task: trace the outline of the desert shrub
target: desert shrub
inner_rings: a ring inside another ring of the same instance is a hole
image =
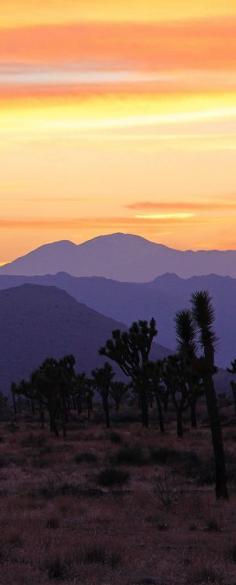
[[[0,468],[2,468],[7,467],[10,463],[10,458],[5,455],[1,454],[0,457]]]
[[[223,582],[221,577],[213,568],[209,567],[203,567],[194,574],[191,570],[191,577],[192,581],[191,582],[197,585],[205,585],[214,584],[219,585]]]
[[[114,569],[120,564],[122,559],[121,558],[121,554],[118,552],[114,552],[110,554],[109,561],[110,566]]]
[[[6,425],[6,430],[12,433],[15,433],[20,430],[20,427],[14,422],[10,422],[10,423]]]
[[[118,433],[114,431],[112,432],[111,432],[109,436],[111,443],[117,444],[121,444],[123,441],[122,436]]]
[[[118,452],[115,457],[114,460],[116,464],[120,465],[124,464],[129,465],[142,465],[146,463],[147,459],[143,449],[139,446],[132,446],[124,445]]]
[[[56,518],[49,518],[47,521],[46,526],[48,529],[52,529],[55,530],[59,528],[59,520]]]
[[[122,485],[128,481],[129,477],[129,473],[123,470],[115,469],[117,468],[110,467],[100,472],[97,478],[98,484],[104,487],[111,487],[115,485]]]
[[[84,555],[84,562],[90,564],[105,564],[106,560],[106,551],[103,547],[99,546],[96,546],[92,547],[87,550],[86,551]]]
[[[210,532],[220,532],[221,530],[221,529],[216,519],[212,518],[210,519],[209,519],[206,525],[206,530]]]
[[[114,552],[106,551],[105,547],[99,546],[94,546],[87,549],[84,554],[83,561],[88,564],[104,564],[102,565],[108,564],[114,569],[120,564],[121,560],[121,556],[119,552]]]
[[[226,554],[226,558],[230,561],[234,563],[236,563],[236,545],[235,545],[228,550]]]
[[[212,459],[208,460],[202,460],[194,451],[178,451],[174,449],[165,447],[158,449],[150,449],[151,459],[153,462],[161,465],[171,465],[177,466],[179,471],[188,479],[195,481],[199,485],[212,485],[214,482],[214,463]]]
[[[46,437],[42,435],[35,435],[32,433],[31,433],[26,436],[20,441],[20,445],[24,448],[29,448],[27,447],[36,448],[40,448],[45,446],[46,441]]]
[[[155,481],[155,491],[163,507],[167,510],[171,508],[176,501],[177,497],[177,493],[175,485],[173,478],[165,473],[157,477]]]
[[[48,467],[50,467],[50,462],[47,458],[41,457],[40,455],[38,456],[32,457],[31,460],[29,460],[30,465],[35,468],[42,469]]]
[[[150,449],[151,460],[155,463],[163,465],[170,465],[179,464],[184,465],[187,471],[188,468],[191,469],[191,466],[196,466],[199,462],[199,458],[195,452],[189,451],[179,451],[173,448],[163,447],[158,449],[154,448]]]
[[[84,463],[95,463],[97,462],[97,458],[96,454],[90,451],[86,451],[88,452],[81,453],[76,455],[75,457],[75,461],[77,464]]]
[[[206,461],[202,461],[200,460],[194,464],[190,465],[185,469],[186,477],[196,482],[199,486],[204,485],[210,485],[214,484],[215,478],[215,472],[214,463],[212,459]]]
[[[47,571],[49,580],[53,580],[62,581],[66,579],[67,577],[67,563],[59,558],[59,557],[56,558],[51,560],[47,562]]]

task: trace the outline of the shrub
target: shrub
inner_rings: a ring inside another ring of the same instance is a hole
[[[156,492],[161,503],[166,510],[169,510],[172,506],[176,500],[176,489],[172,478],[168,476],[165,473],[160,476],[156,478],[155,489]]]
[[[121,444],[123,440],[121,435],[118,433],[114,431],[110,433],[109,437],[111,442],[115,444]]]
[[[133,446],[133,447],[126,445],[124,447],[119,450],[115,457],[115,461],[118,465],[122,464],[133,465],[142,465],[146,463],[147,461],[145,454],[142,448],[138,446]]]
[[[209,567],[205,567],[201,569],[194,575],[193,575],[191,570],[191,577],[192,581],[191,582],[197,585],[218,584],[222,583],[222,580],[220,576],[215,571],[215,570]]]
[[[100,564],[104,565],[107,564],[111,566],[114,570],[120,563],[121,561],[121,556],[119,552],[107,552],[105,548],[101,546],[96,546],[89,548],[85,553],[83,559],[84,562],[88,564]]]
[[[114,485],[122,485],[128,481],[129,477],[129,473],[123,470],[118,470],[115,468],[110,468],[104,469],[104,470],[100,472],[97,478],[98,484],[104,487],[111,487]]]
[[[47,562],[47,568],[48,576],[49,580],[56,580],[61,581],[66,579],[67,577],[67,565],[65,561],[62,561],[59,557],[54,559]]]
[[[46,526],[48,529],[52,529],[54,530],[59,528],[59,520],[55,518],[51,518],[49,519],[48,520]]]
[[[206,526],[206,530],[210,532],[220,532],[221,530],[221,529],[217,521],[218,520],[213,519],[209,519]]]
[[[227,553],[226,555],[227,559],[234,563],[236,563],[236,545],[234,545]]]
[[[96,463],[97,461],[97,455],[90,451],[82,453],[76,455],[75,457],[75,461],[77,464],[84,463],[90,463],[88,464]]]
[[[106,552],[104,548],[96,546],[89,549],[85,552],[84,558],[84,562],[90,564],[105,564],[106,560]]]
[[[35,448],[40,448],[45,447],[46,439],[46,437],[42,435],[35,435],[31,433],[30,433],[23,438],[20,443],[22,447],[26,447],[26,448],[30,447]]]
[[[180,464],[184,465],[186,472],[192,468],[192,466],[197,466],[199,463],[199,458],[195,452],[189,451],[179,451],[173,448],[164,447],[157,449],[150,449],[151,457],[152,461],[159,464],[166,465]]]

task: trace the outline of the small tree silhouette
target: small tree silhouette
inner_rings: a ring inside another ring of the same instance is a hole
[[[121,404],[123,400],[128,394],[130,389],[130,385],[123,382],[115,381],[111,382],[110,394],[115,404],[116,409],[117,413],[120,409]]]
[[[134,322],[131,326],[128,331],[124,332],[117,330],[113,331],[112,335],[112,339],[108,340],[105,346],[101,349],[99,353],[109,358],[117,363],[126,376],[131,377],[134,389],[137,393],[140,401],[142,414],[142,426],[149,427],[148,396],[148,386],[145,374],[145,366],[147,365],[153,341],[157,333],[155,320],[151,319],[150,323],[143,321]]]
[[[110,364],[106,362],[102,368],[98,368],[92,372],[93,377],[94,381],[94,386],[100,394],[102,398],[103,407],[105,415],[107,428],[111,427],[110,426],[110,416],[109,397],[111,389],[111,386],[114,375],[114,373]]]

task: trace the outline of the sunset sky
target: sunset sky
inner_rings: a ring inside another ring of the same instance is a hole
[[[80,242],[95,236],[119,231],[139,234],[157,242],[181,249],[236,248],[236,0],[8,0],[0,2],[0,264],[14,258],[43,243],[64,239]]]

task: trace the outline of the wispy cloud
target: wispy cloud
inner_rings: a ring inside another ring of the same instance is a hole
[[[137,211],[157,211],[166,210],[164,211],[173,210],[187,212],[188,210],[192,212],[202,211],[207,212],[213,211],[232,210],[236,210],[236,200],[227,201],[227,197],[224,197],[224,200],[220,202],[214,199],[213,200],[201,201],[194,200],[188,201],[139,201],[135,202],[125,205],[126,209]]]
[[[40,229],[74,229],[87,228],[92,226],[97,229],[102,228],[108,228],[120,229],[130,227],[135,227],[138,229],[144,226],[148,226],[150,217],[145,216],[133,216],[129,217],[125,216],[94,217],[68,218],[41,218],[37,217],[27,218],[18,218],[0,219],[0,229],[14,229],[21,230],[37,228]],[[161,214],[155,218],[157,225],[163,223],[173,225],[183,221],[183,220],[188,221],[194,220],[194,214],[179,214]]]

